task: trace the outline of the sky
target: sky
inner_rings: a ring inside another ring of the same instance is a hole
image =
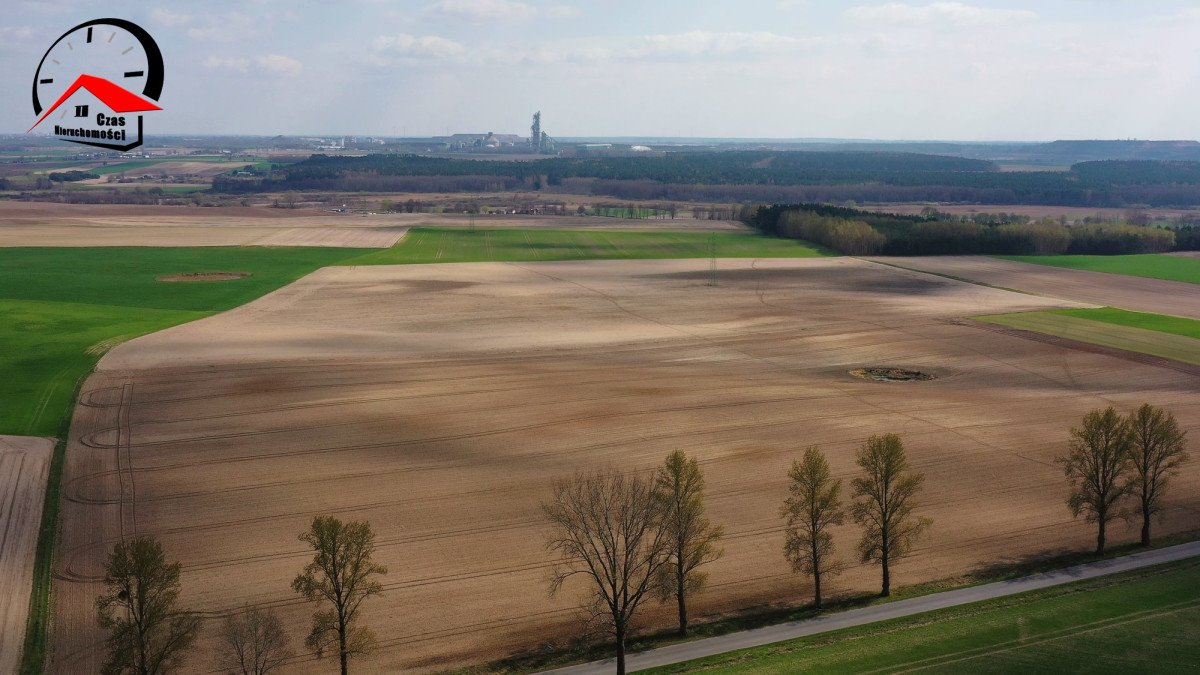
[[[23,133],[35,119],[29,93],[39,59],[60,35],[83,21],[107,17],[129,19],[150,31],[164,54],[166,78],[158,112],[147,118],[148,133],[423,136],[486,131],[527,134],[532,111],[543,111],[543,128],[553,136],[777,138],[842,138],[908,140],[1200,139],[1200,2],[1166,0],[880,1],[770,0],[244,0],[167,1],[6,0],[0,35],[0,131]]]

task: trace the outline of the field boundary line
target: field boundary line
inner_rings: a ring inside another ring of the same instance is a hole
[[[862,257],[855,257],[855,259],[865,262],[915,273],[939,277],[967,284],[1033,296],[1083,304],[1092,304],[1078,301],[1065,299],[1040,293],[990,284],[967,278],[949,274],[907,267],[899,264],[886,262],[877,259]]]
[[[137,532],[134,476],[131,461],[131,428],[129,417],[133,393],[133,382],[126,382],[122,387],[122,396],[120,405],[117,411],[117,441],[115,445],[117,468],[120,488],[119,511],[121,541],[125,541],[127,519],[129,526],[128,531],[131,537]],[[127,512],[125,503],[130,504]]]

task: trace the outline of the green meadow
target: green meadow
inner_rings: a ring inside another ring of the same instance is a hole
[[[1200,321],[1185,318],[1129,311],[1112,308],[1049,310],[972,317],[976,320],[1058,337],[1200,365]]]
[[[1074,317],[1089,320],[1200,339],[1200,320],[1149,313],[1137,312],[1108,307],[1093,309],[1071,309],[1049,310],[1051,314]]]
[[[706,672],[772,674],[807,672],[836,673],[930,672],[937,673],[1190,673],[1200,668],[1200,562],[1191,561],[1153,568],[843,630],[646,671],[652,673]]]
[[[822,248],[806,242],[768,237],[752,233],[733,232],[624,231],[599,229],[583,230],[535,229],[461,229],[418,227],[413,229],[395,246],[348,260],[341,264],[362,265],[509,261],[551,261],[574,260],[704,258],[710,257],[715,247],[716,256],[726,258],[801,258],[831,255]]]
[[[282,248],[174,248],[0,248],[0,346],[0,434],[53,436],[59,433],[72,408],[75,385],[90,372],[105,350],[118,342],[235,307],[289,283],[313,270],[365,252],[360,249]],[[167,283],[155,280],[161,275],[210,271],[249,272],[249,277],[232,281]]]
[[[1102,272],[1200,284],[1200,258],[1194,258],[1156,254],[1140,254],[1138,255],[1069,255],[1047,256],[996,256],[1010,260],[1073,269]]]

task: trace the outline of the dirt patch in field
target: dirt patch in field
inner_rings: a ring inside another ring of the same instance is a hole
[[[204,282],[227,281],[242,279],[252,275],[248,272],[200,272],[196,273],[186,273],[156,276],[156,281],[165,282]]]
[[[935,375],[922,371],[891,367],[869,367],[849,370],[849,374],[860,379],[882,382],[901,382],[924,381],[935,379]]]
[[[28,613],[35,555],[50,461],[55,443],[53,439],[16,436],[0,436],[0,562],[0,634],[0,673],[16,673],[23,644]]]
[[[318,513],[371,521],[377,534],[378,560],[389,567],[381,596],[363,604],[364,620],[379,634],[379,650],[356,664],[364,673],[452,668],[568,640],[577,632],[579,585],[548,598],[547,530],[539,508],[555,481],[574,472],[609,466],[648,472],[673,449],[686,448],[705,468],[709,517],[725,527],[724,557],[708,567],[709,587],[692,600],[697,621],[744,607],[806,601],[812,589],[785,562],[779,507],[787,493],[787,469],[807,444],[821,446],[840,480],[857,476],[854,453],[870,434],[898,433],[927,483],[919,511],[935,521],[910,558],[893,567],[893,582],[900,585],[962,574],[999,560],[1094,545],[1094,528],[1070,518],[1061,470],[1054,462],[1083,413],[1111,404],[1125,411],[1147,400],[1171,409],[1185,430],[1200,434],[1200,402],[1193,375],[961,324],[960,317],[1078,304],[936,278],[942,293],[888,293],[916,274],[851,258],[805,260],[720,260],[735,281],[706,286],[707,260],[466,264],[325,268],[244,307],[125,343],[109,352],[85,384],[73,422],[63,484],[62,541],[56,574],[53,671],[95,673],[104,655],[93,612],[105,551],[125,533],[154,533],[183,565],[183,604],[215,618],[248,604],[275,608],[292,636],[306,635],[313,610],[288,585],[310,556],[295,538]],[[1174,478],[1160,535],[1192,528],[1200,505],[1200,456]],[[878,568],[854,564],[858,529],[848,522],[833,532],[838,556],[852,565],[832,582],[834,593],[878,590]],[[845,373],[868,363],[950,375],[908,386],[861,381]],[[323,673],[331,665],[300,654],[288,672]],[[644,625],[670,626],[672,607],[650,605]],[[1114,543],[1137,540],[1137,529],[1117,522],[1110,533]],[[187,667],[206,673],[213,665],[198,654]],[[214,649],[208,632],[198,652]]]

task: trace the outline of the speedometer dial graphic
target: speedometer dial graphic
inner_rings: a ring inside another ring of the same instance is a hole
[[[63,140],[116,149],[128,149],[141,143],[141,115],[136,116],[137,137],[134,143],[114,143],[92,142],[75,138],[128,140],[123,129],[117,132],[114,127],[127,124],[119,114],[161,109],[152,102],[158,100],[163,89],[164,70],[162,53],[153,38],[139,26],[124,19],[106,18],[89,21],[75,26],[59,37],[44,54],[36,70],[32,84],[32,103],[34,114],[39,116],[35,127],[81,89],[89,93],[88,100],[98,103],[99,113],[94,115],[87,105],[75,105],[76,117],[83,119],[79,124],[94,124],[102,128],[97,130],[87,126],[71,127]],[[65,118],[70,106],[65,106],[57,118]]]

